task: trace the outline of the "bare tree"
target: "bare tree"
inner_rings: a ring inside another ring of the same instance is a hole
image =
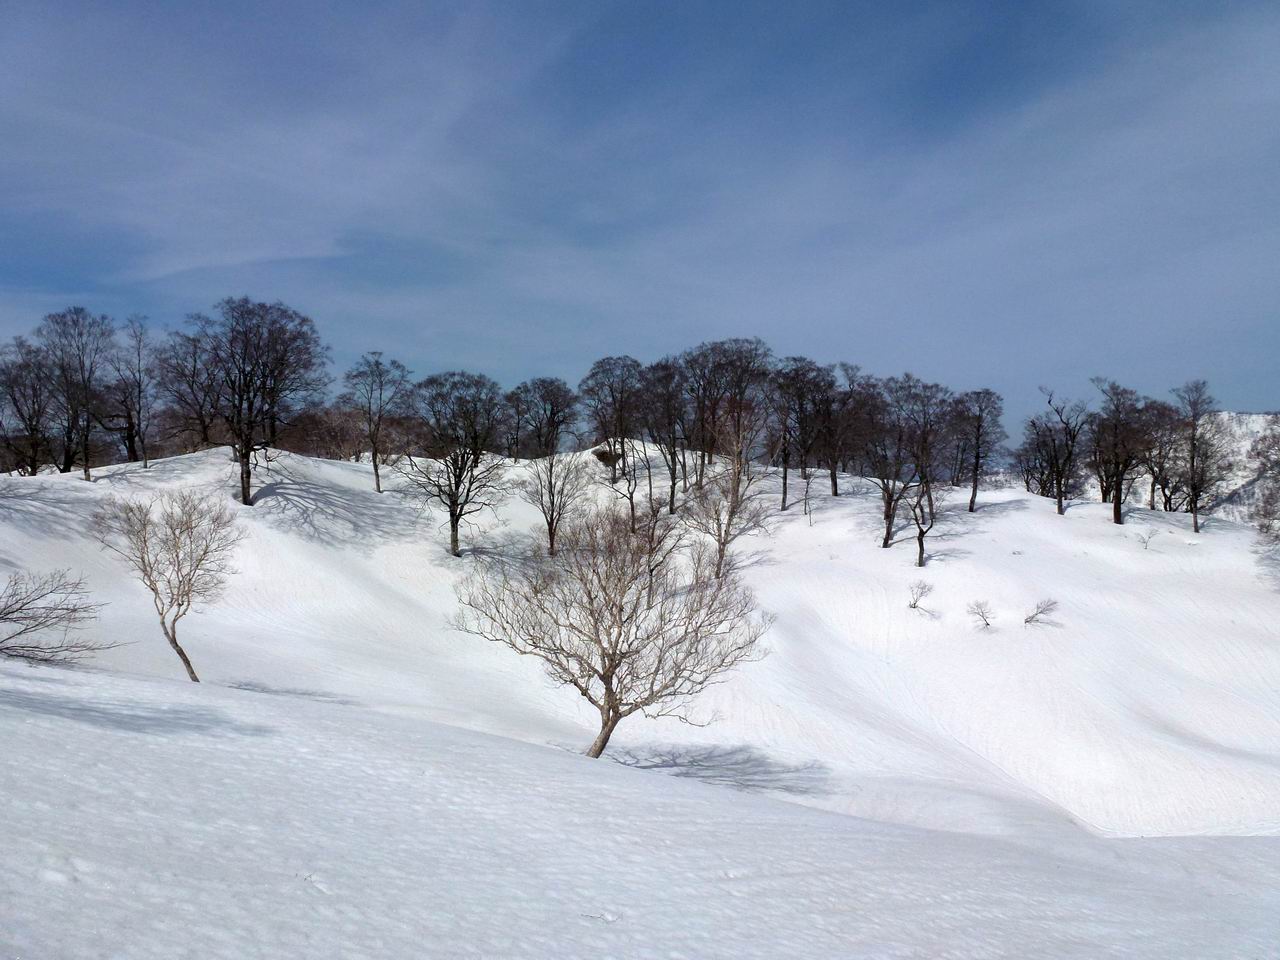
[[[105,385],[103,407],[98,417],[103,427],[118,436],[128,462],[142,462],[144,469],[149,467],[149,442],[151,438],[155,405],[155,376],[154,351],[145,318],[135,316],[129,318],[123,330],[123,343],[118,344],[107,357],[110,375]]]
[[[909,592],[910,598],[908,604],[909,609],[924,609],[921,605],[923,600],[933,592],[933,585],[921,580],[917,580],[910,585]]]
[[[1205,380],[1192,380],[1172,391],[1177,400],[1180,417],[1180,456],[1178,462],[1180,481],[1186,496],[1186,508],[1192,515],[1194,533],[1200,532],[1200,511],[1209,504],[1229,475],[1228,440],[1224,425]]]
[[[1150,531],[1136,535],[1139,542],[1142,544],[1144,551],[1148,550],[1153,539],[1159,534],[1160,530],[1150,530]]]
[[[769,621],[757,613],[754,598],[731,570],[717,578],[711,553],[695,543],[691,550],[682,549],[678,525],[657,523],[655,539],[631,533],[628,517],[620,511],[603,509],[564,529],[561,548],[555,558],[492,562],[483,565],[457,588],[462,609],[455,621],[456,628],[540,660],[553,681],[573,688],[599,712],[600,728],[586,755],[599,758],[620,721],[634,714],[683,716],[692,698],[737,665],[752,657]]]
[[[45,350],[21,337],[16,337],[0,354],[0,410],[3,414],[4,428],[0,433],[0,439],[19,473],[30,476],[35,475],[52,456],[51,420],[54,402],[51,367]]]
[[[240,500],[244,505],[251,506],[252,467],[255,453],[273,447],[280,426],[303,407],[317,403],[318,394],[327,382],[324,372],[326,352],[311,320],[281,303],[259,303],[243,297],[225,299],[216,305],[217,317],[192,317],[217,385],[217,412],[239,467]]]
[[[576,416],[579,403],[578,395],[560,378],[538,377],[521,383],[506,394],[508,410],[508,456],[512,458],[535,458],[547,456],[558,451]]]
[[[1182,454],[1180,411],[1171,404],[1152,399],[1145,402],[1144,413],[1147,421],[1145,442],[1140,458],[1141,469],[1145,471],[1148,481],[1148,509],[1157,509],[1157,490],[1160,494],[1160,506],[1166,512],[1180,509],[1185,492],[1182,483],[1182,473],[1179,462]]]
[[[231,573],[235,548],[242,536],[227,504],[221,499],[202,496],[192,491],[167,492],[149,500],[108,499],[94,516],[94,534],[103,547],[124,561],[149,591],[165,637],[194,683],[200,681],[177,635],[178,623],[197,605],[217,598]]]
[[[702,487],[694,491],[687,500],[683,517],[690,528],[711,538],[715,546],[715,573],[718,578],[725,572],[730,549],[735,542],[744,536],[767,529],[770,511],[759,487],[767,469],[756,460],[765,434],[766,418],[762,409],[757,408],[753,415],[726,419],[716,432],[715,444],[720,453],[707,468]]]
[[[380,465],[387,453],[385,425],[390,417],[407,403],[411,389],[408,369],[396,360],[384,361],[382,353],[375,351],[363,355],[343,377],[347,392],[338,399],[340,403],[358,411],[363,428],[364,438],[370,449],[376,492],[381,493]]]
[[[1043,599],[1036,602],[1033,609],[1024,619],[1024,624],[1030,625],[1050,623],[1050,618],[1059,605],[1055,599]]]
[[[683,367],[677,359],[666,358],[643,368],[641,376],[640,416],[648,442],[657,449],[666,469],[669,484],[666,501],[668,513],[675,514],[678,477],[684,461],[685,447],[684,427],[688,418],[687,403]]]
[[[915,465],[912,453],[912,429],[905,412],[905,405],[895,400],[902,387],[899,381],[891,379],[872,384],[865,398],[864,413],[868,426],[863,436],[865,445],[864,458],[868,472],[880,493],[884,527],[880,545],[886,549],[891,546],[900,507],[916,480]]]
[[[1067,501],[1080,493],[1080,452],[1082,436],[1089,421],[1088,406],[1082,402],[1056,398],[1052,391],[1043,390],[1050,411],[1027,419],[1025,426],[1025,439],[1019,455],[1025,471],[1034,463],[1038,463],[1042,475],[1039,493],[1054,498],[1058,515],[1065,515]]]
[[[788,357],[779,362],[773,373],[770,391],[777,433],[777,444],[782,472],[781,511],[788,509],[789,474],[793,464],[797,466],[808,491],[813,457],[834,404],[833,397],[837,390],[835,377],[831,367],[824,367],[805,357]]]
[[[91,480],[91,445],[98,401],[108,357],[113,345],[114,327],[110,318],[104,315],[95,316],[81,307],[72,307],[64,311],[46,316],[37,329],[37,336],[47,353],[52,376],[55,415],[62,441],[60,471],[69,473],[77,459],[81,462],[84,480]]]
[[[211,340],[196,333],[174,331],[156,351],[155,360],[157,390],[165,406],[170,438],[180,437],[184,449],[190,450],[208,448],[218,442],[215,435],[219,416],[220,381],[218,368],[214,364]]]
[[[1151,436],[1151,420],[1146,399],[1133,390],[1097,376],[1092,381],[1102,395],[1101,407],[1088,419],[1089,458],[1098,480],[1103,502],[1111,501],[1113,522],[1118,525],[1124,522],[1123,507],[1136,471],[1142,464],[1144,451],[1149,448]]]
[[[955,431],[966,455],[964,465],[971,484],[968,512],[975,512],[980,481],[988,471],[991,462],[1007,435],[1001,423],[1003,412],[1002,398],[995,392],[986,388],[962,393],[956,398]]]
[[[891,378],[886,384],[886,398],[895,411],[893,418],[905,432],[906,451],[911,463],[911,479],[907,482],[903,498],[907,504],[917,532],[917,566],[922,567],[926,564],[925,539],[935,526],[944,491],[939,486],[945,460],[948,438],[953,426],[954,402],[952,392],[940,384],[924,382],[909,374],[899,378]]]
[[[611,483],[617,482],[619,463],[625,468],[625,451],[622,447],[623,440],[635,436],[638,420],[642,365],[630,356],[603,358],[595,362],[579,386],[579,393],[588,421],[593,443],[603,443],[611,457],[609,461]]]
[[[451,555],[460,556],[460,526],[471,516],[496,504],[503,495],[504,462],[492,452],[503,439],[505,411],[502,392],[496,382],[482,375],[453,371],[429,377],[417,384],[409,400],[412,415],[425,439],[418,451],[407,453],[396,466],[409,485],[409,494],[438,504],[448,512]]]
[[[555,557],[557,549],[557,535],[561,527],[581,504],[589,490],[591,482],[591,463],[579,454],[557,452],[532,461],[527,465],[525,477],[517,487],[520,498],[537,508],[545,524],[547,536],[547,554]]]
[[[994,620],[994,615],[988,601],[974,601],[967,606],[966,612],[975,620],[976,624],[985,629],[991,627]]]
[[[75,660],[109,645],[83,638],[77,632],[96,618],[101,605],[90,601],[83,579],[71,576],[67,570],[57,570],[45,574],[15,573],[10,575],[0,594],[0,656],[39,662],[67,662]]]

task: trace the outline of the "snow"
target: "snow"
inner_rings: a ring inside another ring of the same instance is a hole
[[[0,569],[71,567],[108,606],[96,631],[123,644],[78,670],[1,665],[0,957],[582,956],[669,957],[1261,957],[1275,954],[1280,922],[1280,568],[1246,526],[1215,518],[1193,536],[1188,518],[1132,508],[1124,528],[1109,524],[1109,506],[1081,502],[1059,518],[1050,503],[1010,489],[986,492],[973,516],[957,501],[931,542],[929,567],[914,568],[914,543],[879,549],[874,492],[846,477],[842,498],[817,497],[812,525],[798,505],[744,545],[745,575],[774,621],[764,660],[744,666],[697,704],[693,725],[633,718],[620,726],[605,762],[575,756],[593,737],[592,713],[523,658],[448,629],[455,581],[473,561],[448,557],[438,514],[372,488],[370,467],[283,455],[259,471],[257,506],[238,509],[247,534],[227,596],[180,628],[203,685],[186,684],[141,588],[86,535],[88,517],[102,498],[186,486],[227,493],[231,468],[222,451],[101,470],[95,483],[59,476],[0,480]],[[499,551],[536,528],[533,509],[511,500],[463,543]],[[1025,626],[1021,619],[1041,597],[1060,601],[1051,625]],[[964,612],[972,600],[990,601],[996,625],[983,631]],[[907,609],[909,584],[921,578],[935,586],[920,612]]]
[[[0,950],[17,957],[99,958],[462,957],[798,957],[1263,957],[1280,939],[1280,841],[1228,839],[1109,841],[1078,832],[1031,840],[936,832],[836,815],[348,704],[54,669],[1,666],[0,715],[6,734],[4,849]]]

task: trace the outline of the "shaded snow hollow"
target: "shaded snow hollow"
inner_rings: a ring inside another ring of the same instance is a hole
[[[438,515],[372,489],[369,467],[284,455],[260,472],[257,506],[240,510],[248,535],[227,597],[184,624],[186,645],[206,684],[186,685],[143,593],[84,533],[100,498],[187,485],[227,491],[231,467],[219,451],[105,471],[90,485],[69,476],[0,481],[0,565],[81,570],[106,607],[97,632],[127,642],[79,670],[0,665],[0,794],[0,956],[43,957],[781,957],[1274,956],[1280,931],[1280,569],[1245,527],[1218,520],[1193,537],[1188,518],[1133,510],[1125,528],[1110,525],[1105,506],[1081,503],[1060,519],[1048,503],[1011,490],[986,493],[975,516],[954,510],[933,540],[930,567],[914,569],[912,544],[878,549],[874,496],[851,479],[846,497],[816,499],[812,526],[797,507],[745,546],[746,576],[775,620],[763,661],[746,665],[699,702],[693,716],[708,727],[631,719],[618,730],[608,764],[572,755],[592,738],[591,713],[526,660],[447,629],[454,581],[472,561],[446,556]],[[502,551],[534,527],[533,510],[513,500],[471,534],[472,547]],[[1021,618],[1043,596],[1060,601],[1052,625],[1025,627]],[[997,612],[993,630],[975,628],[964,606],[985,598]],[[908,585],[921,577],[935,586],[922,611],[907,610]]]

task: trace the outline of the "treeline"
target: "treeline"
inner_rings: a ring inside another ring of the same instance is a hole
[[[648,364],[625,356],[597,360],[575,389],[559,378],[535,377],[507,391],[485,375],[453,371],[417,379],[406,366],[377,352],[365,354],[333,387],[328,352],[311,319],[282,304],[230,298],[161,336],[136,317],[121,325],[77,307],[46,316],[29,337],[16,337],[0,354],[0,436],[4,470],[29,475],[52,467],[64,472],[120,461],[148,463],[149,458],[226,444],[239,462],[240,500],[250,505],[254,456],[273,447],[334,459],[372,459],[376,489],[389,462],[417,489],[449,512],[453,552],[465,518],[488,504],[498,474],[493,455],[524,459],[546,458],[572,447],[596,447],[632,517],[658,497],[674,513],[679,494],[707,487],[709,463],[770,464],[781,474],[780,509],[801,501],[807,511],[814,482],[838,496],[841,472],[869,478],[878,491],[883,511],[882,545],[893,543],[900,521],[914,526],[920,564],[943,497],[958,487],[973,511],[983,477],[1010,464],[1030,491],[1056,500],[1060,511],[1092,483],[1122,524],[1122,506],[1141,477],[1149,483],[1148,506],[1191,512],[1195,524],[1226,476],[1225,436],[1206,383],[1195,380],[1173,391],[1174,402],[1155,401],[1108,380],[1099,380],[1096,406],[1047,393],[1046,411],[1025,421],[1021,443],[1007,450],[1001,396],[988,389],[959,392],[912,376],[875,377],[851,365],[777,356],[758,338],[710,342]],[[659,457],[636,456],[635,441],[644,441]],[[741,469],[740,485],[755,484],[759,473]]]

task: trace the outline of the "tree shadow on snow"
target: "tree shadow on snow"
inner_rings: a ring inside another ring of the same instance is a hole
[[[276,528],[297,534],[314,542],[369,552],[385,542],[409,539],[415,535],[416,513],[396,492],[378,494],[371,489],[367,492],[335,487],[296,476],[277,468],[271,479],[260,487],[253,496],[255,512]]]
[[[336,694],[322,691],[303,688],[275,687],[255,681],[239,681],[226,684],[231,688],[268,695],[300,698],[342,705],[358,705],[358,701]]]
[[[645,753],[627,751],[607,753],[608,757],[618,763],[639,769],[662,771],[671,775],[750,792],[771,792],[795,795],[819,795],[829,793],[830,772],[826,766],[815,761],[791,764],[776,760],[756,748],[745,746],[673,747]]]
[[[0,690],[0,710],[7,709],[60,718],[100,728],[134,733],[260,736],[272,732],[268,727],[236,721],[221,711],[204,706],[186,705],[163,707],[107,700],[96,700],[45,693],[38,695],[12,690]]]
[[[38,479],[16,478],[0,482],[0,518],[47,536],[65,539],[88,534],[87,515],[92,505],[86,502],[86,497],[73,489],[57,489],[68,485],[49,483]]]

